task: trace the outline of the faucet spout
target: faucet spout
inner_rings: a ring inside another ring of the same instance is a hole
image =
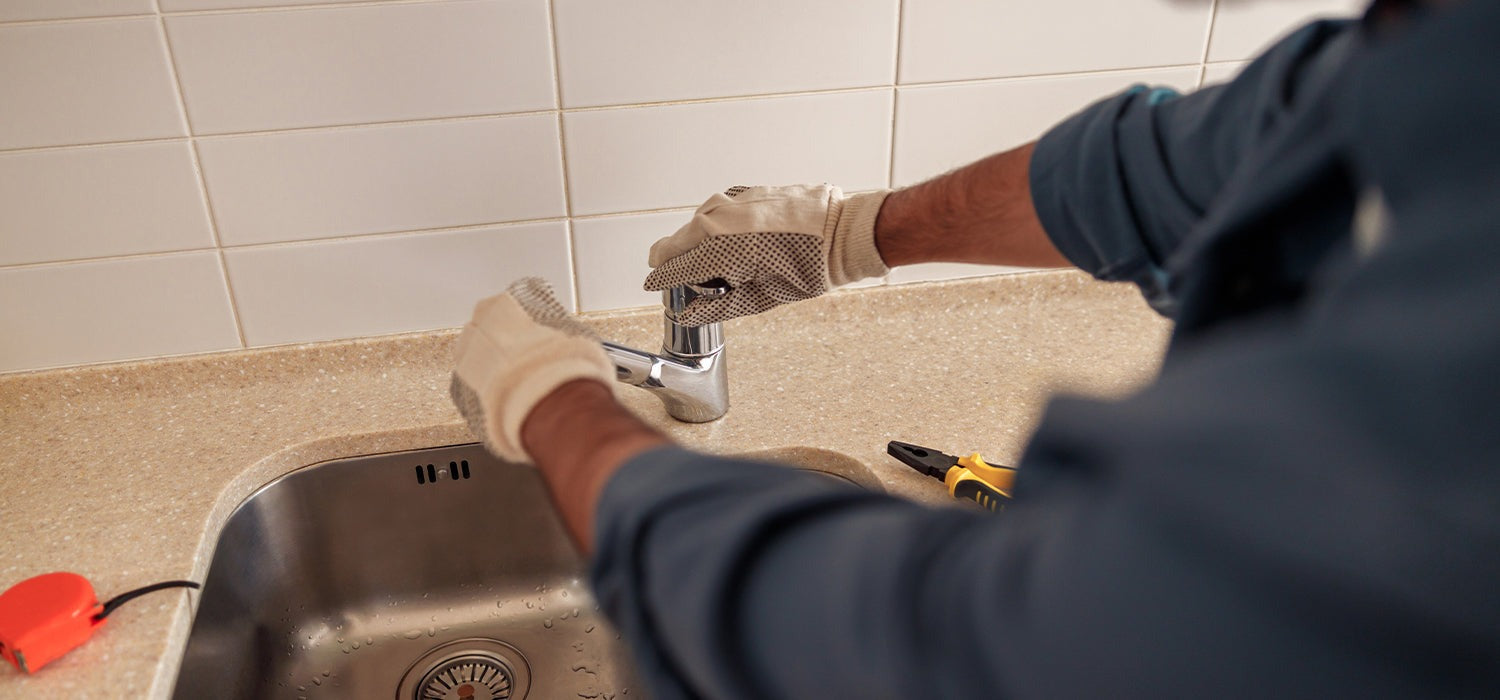
[[[688,285],[663,291],[664,311],[664,338],[661,354],[653,354],[609,342],[601,343],[615,365],[617,380],[652,391],[661,399],[669,415],[684,422],[701,423],[721,418],[728,410],[727,374],[723,354],[722,328],[720,323],[690,326],[679,323],[677,319],[689,302],[701,297],[714,298],[728,292],[728,284],[722,280],[713,280],[704,285]]]
[[[673,357],[664,351],[661,355],[651,354],[605,341],[604,349],[616,366],[616,380],[651,391],[662,400],[669,415],[681,421],[693,423],[708,422],[722,417],[728,410],[727,376],[721,350],[712,354],[694,358]]]

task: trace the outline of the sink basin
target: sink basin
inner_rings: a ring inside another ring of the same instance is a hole
[[[585,563],[566,535],[535,470],[497,460],[476,444],[338,460],[299,470],[260,488],[231,515],[219,539],[201,596],[174,693],[175,699],[301,699],[494,700],[500,698],[642,698],[624,644],[599,611],[586,583]],[[859,461],[820,449],[788,448],[749,455],[779,461],[877,490],[880,482]]]

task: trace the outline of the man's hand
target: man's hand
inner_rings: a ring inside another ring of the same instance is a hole
[[[685,284],[701,284],[717,278],[726,281],[732,290],[720,298],[694,300],[680,320],[692,324],[709,323],[761,312],[786,303],[819,296],[835,286],[888,273],[888,267],[931,262],[948,262],[1038,267],[1070,266],[1043,230],[1031,200],[1028,171],[1034,143],[984,159],[909,188],[843,197],[839,189],[828,185],[736,188],[705,201],[688,224],[652,246],[649,262],[654,269],[646,279],[645,289],[654,291]]]
[[[490,451],[503,459],[518,462],[531,461],[521,437],[521,426],[535,405],[559,386],[577,379],[593,380],[606,386],[614,380],[615,370],[592,331],[561,307],[544,281],[528,277],[513,284],[505,293],[479,301],[455,346],[455,368],[450,389],[455,404]]]
[[[453,399],[473,431],[493,454],[509,461],[536,463],[570,532],[583,550],[591,549],[593,513],[604,484],[621,465],[640,452],[669,443],[665,438],[645,425],[616,402],[609,387],[614,382],[614,368],[591,329],[576,320],[556,300],[546,282],[529,277],[512,285],[505,293],[480,301],[455,346],[456,367],[451,387]]]
[[[838,188],[826,185],[802,185],[779,187],[738,187],[710,198],[678,232],[652,245],[649,262],[654,269],[644,283],[649,291],[719,279],[726,281],[731,290],[719,298],[694,300],[679,320],[687,324],[704,324],[762,312],[776,306],[821,295],[833,287],[869,277],[883,276],[888,270],[874,244],[875,221],[888,190],[845,197]]]

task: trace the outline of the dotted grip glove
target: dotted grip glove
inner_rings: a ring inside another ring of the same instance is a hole
[[[450,385],[450,395],[472,431],[495,456],[514,462],[531,462],[521,442],[521,427],[537,403],[559,386],[575,379],[595,379],[609,387],[615,379],[615,370],[594,332],[559,305],[547,283],[537,278],[524,278],[511,285],[505,293],[481,300],[475,308],[472,320],[465,326],[455,345],[455,368]]]
[[[731,290],[720,297],[695,299],[677,319],[687,325],[699,325],[762,312],[780,305],[818,296],[837,286],[888,273],[874,242],[875,220],[890,190],[844,197],[839,189],[825,184],[767,187],[736,187],[708,199],[695,213],[691,221],[669,237],[657,241],[649,251],[652,270],[643,287],[650,292],[722,278]]]

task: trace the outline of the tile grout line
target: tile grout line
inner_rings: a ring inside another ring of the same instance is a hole
[[[172,137],[129,139],[69,144],[0,148],[0,156],[64,150],[174,142],[188,140],[272,136],[303,133],[333,132],[384,127],[425,125],[548,115],[560,116],[571,113],[611,111],[685,105],[714,104],[786,98],[850,94],[912,88],[971,86],[1097,76],[1190,67],[1203,68],[1203,61],[1193,63],[1145,66],[1056,73],[1050,73],[899,84],[740,95],[570,108],[556,108],[470,115],[401,119],[340,124],[239,131]]]
[[[97,263],[110,263],[171,257],[200,253],[213,253],[217,248],[211,247],[184,248],[172,250],[122,254],[58,260],[48,260],[0,265],[0,272],[6,272],[48,268]]]
[[[886,189],[895,189],[895,177],[897,138],[897,123],[899,111],[900,91],[901,84],[900,77],[902,42],[904,27],[905,0],[897,0],[896,17],[896,28],[891,89],[891,116],[889,134]],[[889,271],[873,286],[880,287],[891,285]]]
[[[1196,89],[1201,90],[1205,82],[1209,55],[1217,22],[1217,14],[1219,6],[1219,0],[1212,0],[1209,10],[1209,19],[1199,63],[1199,72]]]
[[[444,2],[462,2],[466,0],[347,0],[343,2],[321,3],[291,2],[280,5],[165,11],[160,9],[160,2],[153,2],[154,10],[150,12],[130,12],[112,15],[89,15],[73,17],[55,17],[0,21],[0,28],[19,25],[75,24],[80,23],[126,19],[145,19],[158,17],[205,16],[239,14],[258,14],[327,9],[338,9],[433,4]]]
[[[555,0],[546,0],[548,34],[554,92],[555,119],[558,141],[558,156],[560,164],[564,202],[564,228],[572,297],[572,312],[577,313],[582,310],[580,275],[577,257],[577,243],[573,220],[573,207],[571,197],[571,180],[563,117],[560,68],[560,52],[557,34]]]
[[[457,233],[493,228],[506,228],[547,223],[567,223],[570,217],[554,216],[541,218],[473,223],[461,225],[342,235],[222,246],[222,250],[260,250],[383,239],[417,235]],[[169,250],[16,263],[0,264],[0,271],[102,262],[116,262],[213,251],[216,247],[200,247]],[[594,214],[578,215],[570,218],[583,221],[669,213],[688,213],[696,208],[691,205],[678,206]]]
[[[685,205],[577,215],[571,217],[559,216],[528,219],[484,222],[459,225],[327,236],[322,237],[220,246],[226,251],[279,249],[314,245],[364,241],[432,234],[460,233],[491,228],[506,228],[547,223],[568,223],[570,218],[577,221],[586,221],[663,214],[680,214],[695,211],[696,205]],[[0,271],[6,271],[80,264],[127,261],[215,251],[216,247],[200,247],[169,250],[16,263],[0,264]],[[856,194],[867,190],[850,192]]]
[[[166,20],[160,9],[160,0],[152,0],[163,48],[166,53],[174,87],[179,117],[187,134],[191,162],[194,169],[201,199],[207,216],[216,257],[237,338],[240,348],[247,348],[248,344],[235,292],[229,277],[226,259],[216,214],[207,187],[198,147],[185,102],[185,95],[175,57],[167,31]]]
[[[184,142],[190,139],[186,136],[177,136],[173,137],[162,137],[134,139],[39,146],[28,146],[9,148],[0,148],[0,157],[51,152],[127,146],[135,146]]]
[[[904,0],[897,0],[896,17],[896,30],[891,91],[892,105],[888,159],[886,188],[894,188],[895,184],[894,175],[896,155],[897,121],[898,117],[900,93],[899,94],[902,38],[904,21]]]
[[[99,23],[112,21],[145,20],[154,19],[161,15],[153,13],[127,13],[116,15],[105,15],[74,17],[62,17],[21,20],[0,21],[0,29],[7,29],[13,27],[44,26],[76,24]]]

